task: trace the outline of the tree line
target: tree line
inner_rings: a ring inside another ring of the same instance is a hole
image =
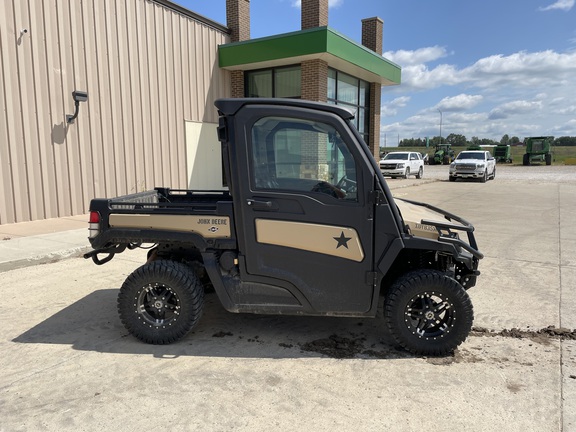
[[[441,140],[439,136],[425,139],[419,138],[402,139],[399,144],[400,147],[426,147],[428,142],[428,147],[433,147],[440,143],[448,143],[454,146],[458,146],[463,147],[481,145],[521,145],[524,143],[516,136],[511,137],[507,134],[503,135],[500,141],[485,138],[473,137],[469,140],[464,135],[458,134],[451,134]],[[563,137],[555,138],[552,145],[559,146],[576,146],[576,137],[564,136]]]

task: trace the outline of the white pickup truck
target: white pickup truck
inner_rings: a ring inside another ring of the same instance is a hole
[[[389,176],[393,178],[398,177],[408,178],[411,175],[415,175],[419,180],[423,175],[424,162],[420,153],[416,152],[390,152],[385,155],[383,159],[381,159],[379,165],[383,176]]]
[[[467,178],[479,179],[483,182],[485,182],[489,179],[494,179],[496,175],[496,161],[489,151],[462,151],[451,164],[449,170],[449,180],[454,181],[458,178],[466,179]]]

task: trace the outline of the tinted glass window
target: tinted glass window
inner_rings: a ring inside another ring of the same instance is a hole
[[[297,98],[301,98],[301,70],[300,66],[291,66],[289,67],[275,68],[245,72],[245,96],[250,97],[270,97]]]
[[[356,166],[352,155],[336,129],[328,124],[298,119],[279,117],[264,117],[253,125],[251,136],[252,169],[251,178],[251,187],[255,190],[277,190],[326,194],[338,200],[357,201],[356,178]]]

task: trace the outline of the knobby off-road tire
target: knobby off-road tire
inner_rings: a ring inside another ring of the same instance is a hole
[[[416,270],[408,273],[400,277],[392,286],[384,304],[384,314],[385,320],[394,338],[404,348],[415,355],[442,356],[452,353],[467,337],[472,327],[473,319],[473,307],[467,292],[457,281],[438,271],[432,270]]]
[[[128,331],[134,336],[144,342],[152,344],[169,344],[182,338],[195,326],[201,317],[204,303],[204,289],[198,278],[191,268],[178,262],[163,260],[149,262],[135,270],[126,280],[122,286],[118,298],[118,309],[121,320]]]

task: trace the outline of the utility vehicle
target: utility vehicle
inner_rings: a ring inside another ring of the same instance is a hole
[[[183,338],[198,322],[202,314],[205,291],[212,287],[224,308],[231,312],[358,317],[376,317],[382,295],[386,326],[399,344],[417,355],[446,355],[464,341],[472,327],[473,309],[467,290],[476,284],[481,257],[470,222],[424,203],[394,199],[372,153],[350,121],[354,118],[348,110],[334,105],[288,99],[222,99],[215,102],[220,115],[218,130],[227,191],[199,191],[162,188],[122,197],[91,200],[89,239],[94,250],[84,255],[100,265],[110,260],[115,254],[152,243],[147,262],[127,277],[118,294],[118,308],[121,321],[134,337],[151,344],[167,344]]]

